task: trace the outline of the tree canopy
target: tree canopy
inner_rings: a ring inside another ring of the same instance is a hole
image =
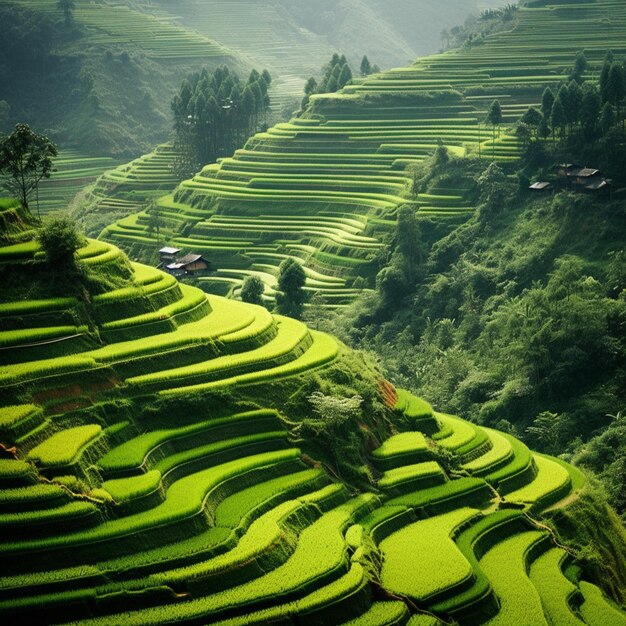
[[[27,124],[18,124],[12,134],[0,140],[0,172],[7,177],[3,182],[4,188],[21,201],[24,207],[29,208],[28,202],[32,192],[36,190],[40,181],[44,178],[49,178],[53,169],[53,159],[58,154],[56,146],[44,135],[36,134]]]
[[[74,253],[83,245],[84,239],[78,231],[74,222],[69,217],[63,217],[55,218],[45,221],[37,234],[37,239],[45,255],[46,260],[49,265],[57,269],[64,269],[74,265]]]
[[[304,286],[306,281],[306,276],[301,264],[293,258],[289,257],[282,262],[279,269],[279,274],[278,285],[279,293],[277,298],[278,310],[281,314],[296,318],[301,318],[305,300]]]
[[[247,276],[243,283],[241,291],[241,298],[243,302],[259,305],[263,305],[263,296],[265,287],[261,279],[257,275]]]
[[[268,92],[271,77],[267,69],[260,73],[253,69],[245,85],[237,75],[224,65],[210,72],[205,68],[201,72],[189,75],[182,82],[179,90],[172,100],[172,109],[174,116],[175,144],[182,155],[177,168],[183,176],[193,174],[205,164],[214,161],[221,156],[230,155],[245,142],[247,138],[259,128],[261,121],[265,119],[270,103]]]

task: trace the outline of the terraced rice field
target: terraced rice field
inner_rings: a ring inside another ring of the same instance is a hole
[[[299,26],[291,20],[282,8],[271,3],[262,4],[252,0],[240,0],[236,2],[224,2],[220,0],[209,0],[203,3],[204,10],[199,14],[195,3],[179,2],[174,10],[184,25],[202,33],[228,47],[242,52],[245,56],[253,60],[252,66],[267,68],[276,79],[270,89],[271,105],[275,113],[280,113],[284,107],[300,101],[303,96],[303,85],[310,76],[318,75],[321,67],[335,51],[323,38]],[[293,54],[294,49],[298,51],[297,55]]]
[[[314,95],[305,114],[252,137],[243,149],[215,164],[211,164],[160,201],[161,210],[171,221],[170,244],[204,253],[220,271],[204,286],[211,292],[235,297],[244,278],[254,272],[266,283],[267,297],[272,300],[278,264],[288,255],[300,258],[308,272],[307,287],[331,306],[342,306],[354,298],[353,280],[361,276],[372,287],[376,256],[388,242],[399,204],[413,203],[420,218],[456,224],[474,212],[468,193],[472,181],[460,188],[439,187],[413,198],[407,166],[423,161],[442,141],[455,156],[478,155],[505,163],[517,159],[520,147],[509,129],[530,104],[538,106],[546,85],[556,89],[568,74],[576,53],[584,48],[592,68],[587,77],[593,78],[607,49],[619,56],[626,53],[626,6],[618,0],[573,3],[559,2],[520,9],[514,30],[489,36],[481,45],[418,59],[414,65],[355,80],[339,94]],[[121,221],[103,231],[102,237],[123,246],[148,244],[145,214]],[[487,109],[496,97],[503,105],[504,125],[492,145],[492,129],[483,125]]]
[[[161,60],[203,59],[205,63],[210,59],[217,64],[226,60],[231,53],[220,44],[204,36],[146,12],[133,9],[126,5],[106,0],[95,3],[88,0],[75,0],[74,18],[77,23],[87,28],[89,33],[86,44],[94,44],[121,45],[127,48],[137,48],[150,57]],[[57,12],[56,3],[45,0],[15,0],[20,4]]]
[[[31,207],[34,213],[39,212],[43,216],[53,211],[65,210],[74,196],[86,186],[92,183],[106,170],[116,166],[120,162],[112,157],[92,156],[71,149],[64,149],[59,152],[59,156],[54,161],[54,171],[49,179],[45,179],[40,183],[37,202],[37,194],[33,194],[30,201]]]
[[[585,480],[573,466],[534,454],[515,439],[435,411],[426,402],[398,389],[395,418],[404,417],[405,429],[382,440],[368,461],[377,480],[370,493],[351,493],[322,465],[306,457],[287,431],[281,406],[273,406],[273,395],[260,394],[267,406],[237,410],[218,409],[219,399],[300,377],[298,385],[310,383],[347,352],[333,338],[310,330],[297,321],[272,315],[266,309],[206,294],[150,267],[128,263],[116,247],[92,240],[78,254],[84,265],[106,272],[128,272],[128,285],[90,297],[96,328],[66,326],[82,305],[76,298],[53,298],[0,304],[0,332],[14,359],[0,349],[0,442],[17,453],[0,459],[0,615],[3,622],[110,624],[210,623],[215,624],[436,624],[436,616],[465,623],[506,623],[510,616],[553,621],[565,616],[574,623],[598,624],[607,616],[622,621],[625,615],[586,580],[572,582],[562,576],[564,552],[532,516],[577,494]],[[133,412],[97,411],[90,396],[108,380],[113,398],[136,402]],[[15,267],[40,256],[36,244],[0,247],[0,263]],[[150,393],[160,396],[164,408],[159,414],[141,409]],[[375,592],[374,579],[400,600],[385,601]],[[214,398],[217,403],[199,410],[192,398]],[[520,605],[520,595],[534,600]]]
[[[108,213],[130,215],[139,211],[147,205],[150,201],[173,191],[180,181],[174,172],[174,163],[178,155],[174,148],[169,143],[156,146],[155,150],[130,162],[104,172],[98,179],[86,198],[86,204],[90,213]]]

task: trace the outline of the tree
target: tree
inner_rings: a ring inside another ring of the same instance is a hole
[[[399,307],[409,291],[409,287],[406,275],[402,268],[393,263],[383,268],[377,275],[376,280],[376,284],[377,290],[381,297],[380,308],[385,311],[389,311]]]
[[[371,74],[372,68],[368,58],[366,55],[364,55],[361,62],[360,68],[360,72],[362,77],[365,77]]]
[[[596,86],[592,83],[586,82],[583,86],[583,94],[580,111],[580,120],[588,140],[592,139],[597,128],[601,105],[601,101],[599,93]]]
[[[37,239],[45,255],[46,260],[49,265],[57,269],[66,269],[75,265],[74,253],[84,244],[84,239],[78,231],[74,222],[66,216],[46,221],[37,233]]]
[[[551,116],[553,106],[555,99],[554,93],[550,87],[546,87],[543,93],[542,98],[541,111],[543,115],[544,119],[549,120]]]
[[[540,126],[543,120],[543,116],[539,110],[534,107],[530,106],[521,118],[521,122],[529,127],[529,129],[532,129],[536,137]]]
[[[503,120],[503,116],[501,106],[498,100],[494,100],[491,105],[487,114],[486,123],[491,124],[493,132],[492,141],[492,146],[493,158],[495,159],[495,138],[496,127],[499,127]]]
[[[317,88],[318,88],[318,84],[315,78],[314,77],[310,77],[305,85],[304,92],[306,95],[310,95],[316,92]]]
[[[433,163],[434,167],[439,168],[443,167],[450,162],[450,158],[448,149],[443,142],[439,138],[438,143],[433,156]]]
[[[535,445],[544,451],[551,454],[557,454],[563,448],[560,444],[564,425],[560,415],[549,411],[544,411],[535,417],[532,425],[526,428],[526,433],[532,440]]]
[[[613,62],[611,66],[606,87],[607,101],[613,105],[614,105],[617,111],[617,117],[618,121],[621,120],[621,104],[626,92],[626,81],[624,75],[624,69],[621,63],[617,62]]]
[[[422,237],[420,228],[415,209],[411,206],[407,205],[402,205],[398,210],[398,215],[396,229],[397,251],[400,256],[401,267],[409,283],[414,281],[417,264],[421,262],[423,253],[422,246]]]
[[[326,395],[319,391],[315,391],[307,398],[311,405],[313,410],[325,424],[329,425],[333,430],[350,420],[357,420],[361,415],[361,406],[363,402],[363,398],[359,395],[355,395],[349,398],[342,398]]]
[[[614,109],[612,105],[607,102],[602,109],[600,116],[599,124],[603,134],[607,134],[610,129],[616,124],[616,117]]]
[[[492,208],[501,202],[505,192],[507,183],[507,177],[503,170],[493,161],[483,173],[476,179],[481,195],[481,199],[488,207]]]
[[[440,33],[440,35],[442,46],[442,51],[448,50],[450,48],[451,34],[447,29],[443,29]]]
[[[349,66],[346,63],[342,68],[339,76],[338,83],[338,88],[342,88],[348,84],[353,78],[352,72]]]
[[[319,391],[315,391],[307,397],[313,411],[316,415],[314,419],[306,418],[296,426],[296,432],[306,436],[307,431],[316,438],[325,449],[333,455],[337,471],[340,472],[343,464],[350,460],[346,455],[350,453],[350,447],[340,445],[340,441],[346,441],[345,425],[350,422],[357,423],[362,415],[362,408],[363,398],[357,394],[349,398],[326,395]]]
[[[605,57],[603,65],[601,71],[599,81],[600,93],[602,100],[603,105],[608,101],[607,92],[607,87],[610,70],[614,59],[613,53],[610,51],[608,51]]]
[[[558,128],[562,132],[566,124],[566,117],[565,108],[562,97],[562,93],[560,90],[552,107],[551,120],[551,124],[553,132],[553,141],[556,141],[556,129]]]
[[[305,299],[304,287],[306,280],[306,276],[301,264],[292,257],[289,257],[280,264],[279,270],[277,303],[279,313],[285,315],[299,319],[302,315]]]
[[[576,56],[572,72],[571,73],[570,78],[577,81],[581,80],[582,76],[588,67],[588,61],[583,51],[579,51]]]
[[[179,91],[172,100],[172,111],[174,115],[175,146],[182,156],[177,160],[176,171],[180,176],[190,176],[205,164],[232,153],[243,144],[249,136],[257,130],[261,116],[265,117],[269,106],[268,84],[272,81],[268,71],[261,73],[253,69],[244,84],[236,74],[224,66],[210,72],[205,68],[199,73],[192,73],[182,81]]]
[[[56,146],[45,136],[37,134],[26,124],[18,124],[13,133],[0,141],[0,172],[8,177],[3,182],[4,188],[19,199],[25,208],[28,208],[28,200],[33,191],[37,189],[40,181],[44,178],[49,178],[53,169],[53,158],[58,154]]]
[[[146,209],[147,215],[147,231],[149,235],[154,235],[157,245],[159,245],[161,241],[161,228],[164,224],[161,208],[155,201]]]
[[[566,106],[566,114],[567,120],[570,125],[570,130],[573,125],[577,124],[580,120],[581,106],[583,97],[583,93],[581,87],[576,81],[571,80],[567,88],[567,96],[565,100]]]
[[[241,300],[250,304],[263,305],[263,296],[265,288],[264,284],[260,277],[255,275],[245,277],[241,291]]]
[[[66,26],[70,26],[74,21],[74,17],[73,13],[75,9],[75,4],[74,0],[57,0],[57,8],[63,12]]]

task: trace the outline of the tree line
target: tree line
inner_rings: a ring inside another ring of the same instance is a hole
[[[174,118],[174,143],[181,155],[176,166],[180,176],[190,176],[204,165],[232,153],[244,144],[247,138],[267,123],[267,115],[270,105],[268,90],[272,80],[270,73],[266,70],[261,73],[253,69],[244,85],[238,75],[225,66],[211,72],[206,68],[185,78],[172,101],[172,110]]]
[[[330,60],[322,69],[322,77],[319,81],[314,77],[310,77],[305,84],[304,91],[305,95],[301,105],[302,111],[306,107],[312,95],[317,94],[335,93],[343,88],[353,80],[354,75],[345,55],[340,55],[336,52]],[[360,69],[361,78],[381,71],[377,65],[372,65],[365,54],[361,60]]]

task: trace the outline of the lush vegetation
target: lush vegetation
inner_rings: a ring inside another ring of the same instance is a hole
[[[210,73],[205,69],[184,79],[178,92],[172,100],[172,109],[174,118],[175,146],[180,155],[174,165],[181,177],[192,175],[205,164],[230,154],[243,145],[248,137],[258,129],[262,121],[266,120],[270,104],[268,92],[272,80],[268,71],[264,70],[262,74],[253,69],[246,83],[242,84],[237,74],[231,73],[226,65]]]
[[[89,193],[90,208],[80,218],[92,229],[107,224],[100,240],[86,239],[69,217],[36,220],[23,201],[0,200],[0,614],[6,622],[86,623],[341,624],[626,624],[626,554],[623,423],[625,287],[623,173],[626,8],[618,0],[551,1],[487,11],[448,36],[462,48],[419,60],[412,67],[380,72],[362,55],[361,67],[335,55],[297,116],[242,141],[267,120],[271,77],[253,70],[244,86],[232,68],[213,65],[183,81],[174,104],[176,138],[148,155],[107,173]],[[214,42],[167,20],[168,0],[147,5],[19,0],[66,37],[97,45],[101,36],[135,44],[149,60],[181,68],[182,59],[208,55]],[[212,264],[211,272],[182,281],[136,259],[154,260],[163,245],[201,252]],[[593,160],[613,182],[582,192],[554,163]],[[276,0],[281,19],[323,24],[324,14]],[[344,10],[361,9],[366,24],[376,1],[347,0]],[[199,172],[173,189],[183,168],[208,161]],[[529,191],[535,179],[550,181],[555,193]],[[180,1],[180,24],[189,19],[190,2]],[[261,3],[238,26],[248,28]],[[246,3],[229,3],[235,16]]]
[[[534,564],[528,582],[542,598],[546,578],[541,554],[561,556],[557,535],[533,520],[551,506],[557,511],[586,492],[585,479],[571,466],[533,453],[517,441],[453,416],[434,412],[429,404],[382,381],[377,370],[324,334],[312,332],[295,319],[274,317],[263,307],[225,300],[177,283],[159,271],[132,263],[108,244],[81,241],[69,247],[76,269],[67,280],[48,280],[45,272],[60,271],[35,244],[26,252],[14,244],[2,247],[3,297],[0,320],[18,361],[0,366],[3,385],[0,430],[6,455],[0,466],[0,524],[8,541],[0,546],[6,567],[0,580],[0,612],[8,618],[106,623],[118,617],[137,624],[206,619],[230,624],[296,615],[315,623],[368,622],[372,615],[405,620],[417,605],[443,618],[496,617],[519,610],[519,589],[506,587],[527,570],[523,560],[504,577],[497,573],[497,550],[518,538],[522,548],[535,536],[542,540],[526,559]],[[591,567],[569,585],[590,595],[589,615],[623,615],[591,582],[600,582],[602,568]],[[406,604],[373,602],[373,587],[378,586],[409,600]],[[74,241],[65,223],[49,223],[40,231]],[[69,319],[80,325],[79,342],[60,323]],[[40,269],[38,280],[23,280],[33,264]],[[605,589],[622,602],[619,585]],[[618,539],[603,542],[619,550]],[[32,230],[23,222],[23,240]],[[556,603],[547,613],[565,610]],[[613,575],[624,581],[619,565]]]

